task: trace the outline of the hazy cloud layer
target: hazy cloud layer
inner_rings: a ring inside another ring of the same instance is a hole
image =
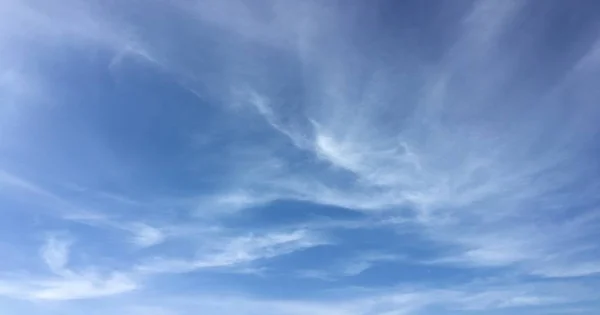
[[[600,273],[599,150],[600,93],[595,84],[600,78],[600,6],[594,3],[483,0],[450,2],[384,1],[357,3],[317,1],[69,1],[7,1],[0,3],[0,183],[0,251],[0,303],[7,314],[191,314],[199,310],[208,314],[499,314],[505,312],[521,314],[573,313],[596,314]]]

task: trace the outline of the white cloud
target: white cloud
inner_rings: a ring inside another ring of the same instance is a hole
[[[68,261],[71,242],[67,240],[62,240],[55,237],[50,237],[45,245],[41,251],[41,255],[44,261],[53,273],[61,275],[65,274],[66,269],[66,265]]]
[[[5,52],[17,55],[31,45],[47,42],[56,42],[66,45],[97,45],[120,51],[124,49],[130,49],[136,45],[133,35],[128,28],[119,28],[119,24],[117,19],[106,14],[105,8],[100,7],[91,2],[85,3],[67,0],[57,5],[51,6],[39,1],[31,0],[20,1],[6,0],[0,6],[0,10],[6,18],[0,23],[0,27],[5,31],[0,38],[4,45],[8,48]],[[31,51],[25,56],[31,56]]]
[[[580,148],[587,134],[596,134],[597,126],[583,130],[567,118],[557,120],[549,115],[568,105],[575,116],[589,113],[579,107],[548,100],[549,96],[535,94],[522,99],[519,89],[508,87],[508,82],[518,80],[519,53],[499,44],[521,12],[522,5],[514,1],[476,1],[459,26],[457,40],[438,63],[416,70],[404,63],[400,54],[394,67],[380,67],[346,49],[346,17],[337,16],[333,9],[319,12],[319,5],[267,5],[271,19],[266,19],[246,6],[234,1],[198,3],[197,16],[204,21],[254,42],[265,43],[289,53],[301,62],[305,81],[320,83],[312,86],[300,108],[277,103],[282,98],[260,84],[231,76],[227,86],[244,87],[243,93],[234,89],[232,99],[245,98],[270,127],[284,135],[299,149],[327,165],[326,167],[316,162],[298,172],[284,161],[283,166],[231,179],[234,186],[244,193],[223,196],[215,203],[224,209],[244,209],[279,199],[293,199],[360,210],[378,210],[412,212],[405,220],[418,225],[426,238],[447,246],[447,253],[434,262],[469,267],[513,267],[521,272],[549,276],[553,272],[542,270],[562,270],[566,261],[581,266],[579,270],[593,275],[595,262],[577,256],[560,254],[579,241],[589,243],[588,239],[577,239],[553,234],[557,226],[540,224],[556,216],[570,216],[567,206],[577,200],[593,201],[590,193],[556,193],[579,181],[585,181],[585,159],[566,147]],[[411,96],[409,105],[395,91],[407,82],[397,71],[410,73],[414,70],[419,89],[402,92]],[[319,20],[318,27],[304,28],[305,22],[320,14],[331,18]],[[557,100],[569,98],[563,81],[552,97]],[[574,235],[583,235],[593,228],[589,224],[569,232]],[[561,126],[561,137],[552,137],[557,125]],[[506,100],[497,96],[506,94],[515,96],[515,100]],[[251,70],[258,62],[244,59]],[[249,192],[248,187],[261,187],[260,193]],[[341,173],[346,176],[341,181],[331,180]],[[229,19],[231,12],[236,12],[239,19]],[[584,60],[593,58],[596,47],[590,53]],[[364,73],[376,73],[363,81]],[[579,68],[577,61],[573,61],[573,69]],[[565,275],[580,273],[554,272]],[[558,252],[562,259],[551,256]],[[264,162],[256,158],[256,166]],[[535,107],[537,102],[548,106]]]
[[[296,274],[301,277],[319,279],[327,281],[334,281],[344,277],[349,277],[356,276],[376,266],[381,263],[394,262],[405,260],[405,258],[394,254],[384,254],[368,252],[362,252],[354,257],[340,259],[328,266],[323,266],[318,269],[301,270]]]
[[[159,229],[143,223],[139,223],[137,224],[133,224],[129,229],[134,233],[134,237],[133,241],[137,246],[144,247],[148,247],[156,245],[162,243],[166,238],[164,232]]]
[[[49,5],[43,1],[33,0],[8,0],[0,2],[0,13],[3,17],[0,23],[0,48],[0,97],[4,101],[0,105],[0,149],[19,147],[23,137],[31,131],[24,127],[37,115],[39,109],[57,105],[61,103],[55,80],[47,79],[47,74],[39,66],[37,61],[65,52],[72,48],[90,48],[113,53],[121,59],[124,54],[162,68],[154,55],[149,52],[140,40],[139,35],[132,27],[120,23],[119,15],[94,1],[85,2],[66,0]],[[114,68],[116,61],[106,67]]]
[[[134,290],[138,287],[136,282],[128,275],[121,272],[113,271],[106,273],[101,273],[90,267],[80,271],[68,267],[71,242],[53,236],[48,238],[41,252],[42,258],[53,274],[49,276],[23,276],[0,279],[0,294],[21,299],[36,300],[68,300],[94,298],[124,293]]]
[[[217,295],[210,293],[191,295],[167,296],[142,296],[136,305],[143,309],[154,310],[165,313],[173,312],[184,315],[194,314],[199,308],[208,313],[233,314],[284,314],[288,315],[305,314],[327,314],[362,315],[366,314],[389,315],[408,315],[439,311],[440,307],[455,311],[485,312],[527,307],[532,312],[558,308],[559,304],[568,301],[588,301],[593,299],[593,290],[577,288],[565,283],[545,283],[543,284],[491,286],[486,288],[471,284],[458,287],[442,289],[411,288],[388,288],[380,290],[359,290],[345,289],[334,293],[330,292],[318,299],[275,299],[252,297],[237,294],[225,293]],[[126,306],[115,306],[120,310],[133,308]]]
[[[532,271],[533,274],[545,277],[554,278],[585,277],[584,276],[596,275],[600,274],[600,261],[587,261],[579,261],[571,262],[573,261],[550,264],[547,266],[539,266]]]
[[[4,188],[0,192],[7,191],[14,193],[16,189],[17,192],[24,192],[32,194],[46,199],[55,202],[63,202],[61,198],[32,182],[14,174],[8,172],[4,170],[0,169],[0,188]]]
[[[259,235],[250,234],[245,236],[225,237],[216,235],[211,238],[209,243],[205,244],[195,258],[189,259],[156,258],[145,262],[136,267],[142,272],[151,273],[173,273],[190,272],[195,270],[213,268],[230,268],[235,269],[257,261],[287,254],[312,247],[327,244],[324,240],[306,230],[297,230],[290,232],[276,232]]]
[[[599,181],[585,178],[590,160],[578,157],[585,140],[599,131],[594,123],[581,127],[580,121],[594,121],[595,116],[573,104],[562,104],[534,94],[521,101],[520,88],[507,91],[503,89],[513,78],[519,53],[501,48],[497,41],[505,34],[512,18],[520,11],[518,2],[497,1],[477,1],[461,26],[457,42],[439,64],[421,66],[409,81],[417,80],[420,87],[405,92],[406,74],[414,70],[402,61],[380,67],[346,48],[353,44],[344,18],[317,4],[293,4],[281,2],[269,7],[266,17],[241,2],[199,1],[191,11],[187,4],[174,4],[223,30],[283,51],[300,61],[308,96],[298,108],[278,103],[284,97],[264,87],[264,82],[247,82],[234,75],[226,87],[245,87],[244,93],[234,89],[232,99],[244,99],[271,128],[288,138],[302,158],[286,160],[286,155],[259,142],[263,155],[231,163],[244,164],[228,181],[227,192],[194,199],[196,215],[183,232],[176,226],[148,225],[143,217],[138,223],[85,213],[69,215],[68,219],[130,232],[129,239],[139,247],[154,247],[173,235],[195,243],[197,254],[174,256],[159,254],[154,260],[140,254],[141,264],[133,267],[147,277],[155,273],[172,273],[216,269],[254,272],[261,261],[328,243],[308,230],[229,235],[205,222],[219,224],[221,217],[204,213],[236,214],[283,198],[336,206],[372,214],[374,210],[397,214],[403,226],[414,225],[421,236],[442,246],[439,258],[424,262],[471,268],[511,268],[511,272],[553,278],[586,276],[600,273],[599,261],[591,254],[599,249],[593,240],[597,219],[577,222],[582,216],[570,212],[574,203],[589,212]],[[565,292],[540,292],[539,288],[457,288],[444,290],[424,289],[336,301],[257,301],[241,298],[221,299],[210,297],[198,302],[212,312],[278,314],[409,314],[432,305],[465,310],[484,310],[523,306],[540,306],[578,299],[574,296],[564,299]],[[127,53],[155,62],[155,57],[128,30],[91,5],[65,1],[57,7],[31,2],[9,1],[0,5],[0,10],[7,18],[0,22],[0,45],[9,47],[10,57],[18,59],[24,42],[31,42],[27,50],[34,51],[36,40],[63,45],[92,45],[116,51],[108,67],[117,67]],[[94,268],[76,268],[70,260],[70,242],[52,237],[41,251],[43,261],[54,275],[0,280],[0,294],[35,300],[79,299],[112,295],[133,291],[139,286],[131,274],[117,271],[102,272]],[[31,91],[45,91],[28,71],[1,66],[0,96],[23,97]],[[379,262],[398,259],[394,254],[364,257],[335,266],[338,270],[316,270],[309,275],[330,278],[358,275]],[[0,171],[0,188],[10,196],[14,191],[25,192],[70,206],[58,196],[9,172]],[[580,73],[597,59],[597,47],[573,66],[571,82],[581,82]],[[569,98],[568,85],[559,83],[553,94],[557,100]],[[103,194],[103,198],[136,207],[139,203],[117,195]],[[177,60],[168,61],[192,72],[202,68],[195,64],[179,64]],[[568,105],[571,114],[588,120],[563,118],[561,107]],[[252,58],[241,58],[250,65],[238,72],[255,72]],[[588,188],[575,192],[569,190],[579,182]],[[207,230],[205,241],[189,240]],[[587,251],[570,251],[581,244],[588,246]],[[548,116],[547,112],[560,114],[560,119]],[[515,97],[508,101],[500,97],[507,94]]]
[[[336,38],[331,38],[331,44],[345,53],[339,53],[334,49],[292,50],[303,63],[307,81],[318,80],[319,84],[310,88],[308,99],[299,110],[275,102],[281,97],[253,82],[244,82],[253,96],[256,112],[264,117],[266,122],[295,143],[302,139],[297,147],[329,165],[334,169],[312,165],[300,175],[284,165],[278,172],[259,175],[243,184],[268,186],[275,194],[272,199],[294,199],[355,209],[412,212],[406,220],[418,225],[426,238],[447,246],[446,251],[436,262],[468,267],[510,267],[524,273],[550,276],[552,269],[561,270],[565,264],[580,265],[579,271],[594,274],[596,262],[577,255],[566,255],[567,250],[583,242],[597,249],[589,237],[572,237],[589,235],[595,228],[591,223],[566,231],[556,224],[545,224],[558,217],[578,218],[568,207],[587,206],[598,199],[587,191],[598,186],[598,180],[585,177],[589,157],[576,150],[585,146],[588,136],[599,131],[596,125],[592,126],[590,117],[598,117],[597,111],[590,112],[586,104],[574,106],[560,102],[569,99],[569,78],[558,82],[559,89],[550,86],[547,95],[520,95],[521,91],[507,84],[512,80],[519,80],[519,52],[498,43],[512,30],[512,22],[522,14],[522,5],[513,1],[477,1],[466,15],[456,42],[439,63],[414,76],[424,79],[418,91],[406,91],[417,98],[416,104],[403,104],[390,85],[401,86],[403,82],[393,70],[383,69],[344,50],[344,28],[338,25]],[[252,32],[252,39],[269,42],[272,35],[264,35],[259,28],[246,29],[218,17],[209,17],[234,32]],[[572,115],[558,119],[552,116],[566,107]],[[569,188],[578,181],[588,188],[584,191],[573,191]],[[274,14],[281,18],[290,7],[277,6]],[[318,36],[330,36],[327,29],[309,39],[308,46],[315,43]],[[366,82],[357,79],[363,72],[376,73]],[[403,71],[414,70],[400,61],[396,66]],[[350,174],[338,182],[331,180],[341,173]],[[514,100],[498,98],[500,94],[514,95]],[[573,69],[578,69],[578,60],[571,60]],[[576,122],[585,117],[585,129]],[[252,23],[251,13],[243,23]],[[382,117],[382,113],[390,113],[391,117]],[[556,272],[564,275],[580,273]],[[343,23],[333,18],[331,23]],[[277,117],[292,117],[284,121]],[[594,56],[595,45],[589,55]]]
[[[93,273],[86,272],[63,278],[37,281],[31,284],[31,288],[26,297],[26,298],[42,300],[71,300],[78,299],[95,298],[125,293],[137,289],[137,284],[125,274],[116,272],[103,276]]]
[[[215,195],[203,196],[195,201],[196,212],[198,216],[214,216],[232,214],[236,213],[241,210],[248,209],[265,204],[272,201],[271,197],[264,195],[252,193],[253,192],[242,190],[235,190],[228,192],[223,192]]]

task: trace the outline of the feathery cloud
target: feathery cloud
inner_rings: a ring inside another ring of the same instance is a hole
[[[196,312],[232,314],[416,314],[508,312],[512,308],[528,313],[597,305],[597,276],[600,271],[599,236],[598,100],[598,11],[586,5],[528,1],[482,0],[448,4],[436,0],[425,7],[415,2],[378,1],[345,5],[315,1],[149,1],[65,1],[51,5],[35,0],[6,0],[0,8],[0,148],[0,249],[8,258],[0,263],[0,296],[11,305],[25,303],[17,313],[38,313],[30,301],[63,300],[54,310],[61,314],[104,313],[190,314]],[[32,238],[58,229],[71,237],[48,237],[36,260],[26,256],[37,249]],[[199,273],[207,283],[194,283]]]

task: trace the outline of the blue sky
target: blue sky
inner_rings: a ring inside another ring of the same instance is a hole
[[[446,1],[368,1],[202,0],[198,1],[4,0],[0,3],[0,307],[2,314],[137,314],[160,315],[214,314],[335,315],[597,314],[600,307],[600,88],[600,5],[594,1],[526,1],[508,0]]]

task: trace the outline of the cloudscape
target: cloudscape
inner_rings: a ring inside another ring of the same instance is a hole
[[[440,1],[237,0],[1,0],[0,9],[0,314],[89,315],[119,314],[170,315],[214,314],[225,315],[334,315],[599,314],[600,310],[600,45],[600,5],[597,1],[473,0]]]

